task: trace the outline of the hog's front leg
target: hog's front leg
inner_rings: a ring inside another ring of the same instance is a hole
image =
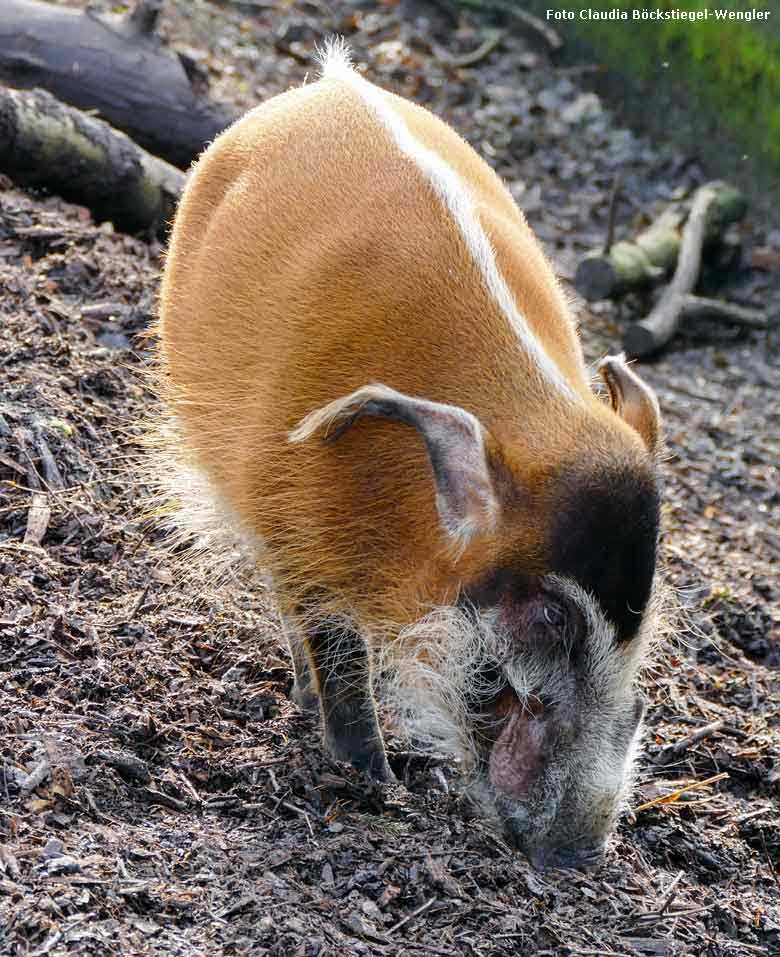
[[[347,761],[372,779],[383,782],[393,782],[395,778],[387,760],[371,687],[370,663],[365,642],[359,634],[351,629],[331,624],[324,624],[307,630],[307,646],[313,674],[320,699],[326,747],[336,759]]]

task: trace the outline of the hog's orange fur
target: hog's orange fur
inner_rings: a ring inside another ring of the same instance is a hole
[[[355,88],[327,70],[323,79],[269,100],[224,132],[199,159],[186,188],[173,230],[162,289],[159,328],[164,385],[179,437],[228,509],[260,541],[284,607],[292,608],[327,594],[327,602],[363,620],[415,621],[427,608],[453,600],[460,586],[510,550],[530,570],[544,570],[549,477],[584,454],[639,462],[649,455],[640,435],[591,391],[575,326],[551,267],[505,186],[464,140],[431,113],[388,93],[380,94],[419,142],[441,157],[469,189],[502,273],[528,326],[560,369],[572,396],[540,375],[485,283],[446,207]],[[451,547],[438,519],[429,458],[415,429],[385,420],[363,419],[332,445],[316,437],[291,445],[287,435],[312,411],[367,384],[379,382],[406,394],[460,406],[479,418],[513,488],[495,531],[476,538],[461,555]]]

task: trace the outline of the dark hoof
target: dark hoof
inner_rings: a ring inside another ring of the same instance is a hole
[[[382,754],[367,764],[360,764],[353,762],[353,766],[362,773],[366,775],[370,780],[387,785],[397,784],[398,780],[391,768],[384,754]]]
[[[381,744],[370,749],[350,747],[330,739],[327,743],[327,749],[336,760],[344,761],[350,764],[359,772],[363,774],[372,781],[387,784],[397,783],[397,779],[390,767]]]
[[[319,696],[311,689],[310,685],[300,686],[296,683],[294,683],[290,694],[290,698],[297,707],[302,711],[308,713],[317,713],[319,710]]]

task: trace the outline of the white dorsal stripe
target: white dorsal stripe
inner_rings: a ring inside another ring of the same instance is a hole
[[[434,152],[415,139],[403,119],[395,113],[382,91],[366,80],[352,68],[347,48],[342,40],[336,39],[326,46],[322,55],[323,77],[341,79],[355,89],[372,109],[404,155],[414,163],[428,180],[453,218],[468,249],[480,272],[490,293],[515,331],[527,354],[552,385],[569,398],[576,401],[580,399],[520,313],[513,296],[497,265],[494,249],[479,221],[472,196],[454,170]]]

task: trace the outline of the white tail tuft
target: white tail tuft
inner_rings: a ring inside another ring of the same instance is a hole
[[[353,68],[351,54],[348,44],[343,37],[335,35],[326,39],[322,47],[317,48],[316,56],[321,68],[321,77],[327,77],[336,74],[343,74],[345,70],[351,72]]]

